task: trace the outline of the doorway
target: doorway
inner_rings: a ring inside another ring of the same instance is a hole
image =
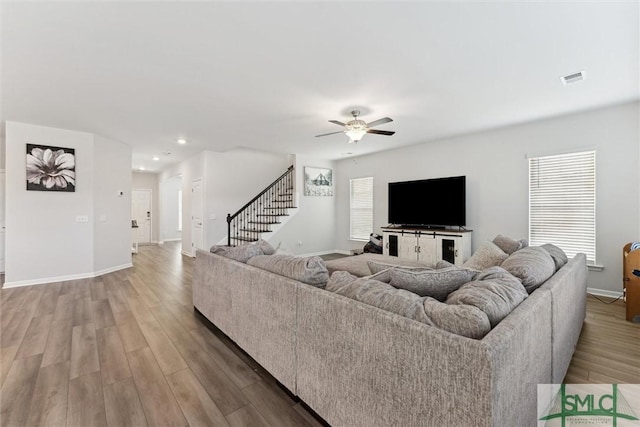
[[[148,189],[134,189],[132,192],[132,220],[136,221],[138,226],[137,231],[137,242],[140,244],[147,244],[151,243],[152,217],[152,190]]]
[[[192,180],[191,193],[191,242],[191,255],[196,256],[196,249],[203,249],[204,243],[203,211],[203,196],[202,179],[198,179],[193,181]]]
[[[160,241],[177,241],[182,240],[182,176],[178,175],[160,182]]]

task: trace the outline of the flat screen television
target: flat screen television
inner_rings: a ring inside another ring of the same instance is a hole
[[[404,226],[435,227],[456,226],[466,226],[466,176],[451,177],[399,182],[389,182],[388,187],[388,222],[393,225]]]

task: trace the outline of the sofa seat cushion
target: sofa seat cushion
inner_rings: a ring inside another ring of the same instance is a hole
[[[323,259],[318,256],[304,257],[299,257],[288,255],[281,255],[276,254],[272,255],[257,255],[248,260],[247,264],[311,285],[318,287],[324,287],[330,277],[327,268]]]
[[[528,297],[527,291],[518,279],[502,268],[497,266],[488,268],[479,274],[474,281],[465,284],[449,295],[446,301],[447,304],[463,304],[475,306],[484,312],[488,316],[492,329],[524,300]]]
[[[420,271],[433,270],[433,268],[425,266],[421,266],[401,265],[390,263],[386,263],[375,261],[366,261],[371,274],[375,274],[387,269],[392,268],[401,268],[407,270],[416,271]]]
[[[555,265],[554,261],[547,251],[538,246],[522,248],[512,254],[503,262],[501,266],[510,273],[521,280],[521,282],[529,294],[535,290],[555,273]]]
[[[390,283],[393,287],[404,289],[422,296],[428,296],[440,301],[444,301],[449,294],[474,278],[477,272],[470,269],[455,267],[450,267],[437,270],[425,270],[421,271],[409,270],[402,268],[392,268],[390,272],[391,278]]]
[[[362,254],[353,256],[347,256],[327,261],[326,264],[330,274],[336,271],[347,271],[356,276],[363,277],[372,274],[368,264],[369,260],[389,266],[403,266],[426,267],[432,267],[431,265],[423,261],[410,260],[381,254],[369,253]]]
[[[486,241],[480,246],[468,260],[463,263],[463,267],[473,269],[480,271],[490,267],[500,265],[509,255],[491,241]]]
[[[490,323],[487,317],[482,311],[475,307],[467,305],[448,305],[428,297],[422,297],[416,294],[367,277],[359,278],[345,271],[337,271],[332,274],[325,289],[355,300],[450,332],[470,338],[480,339],[490,331]]]

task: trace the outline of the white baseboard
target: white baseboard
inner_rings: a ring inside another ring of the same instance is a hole
[[[622,296],[622,292],[620,291],[614,291],[606,290],[595,288],[587,288],[587,293],[599,296],[602,296],[612,298],[618,298]]]
[[[40,285],[57,282],[76,280],[98,277],[103,275],[128,268],[133,267],[132,263],[125,264],[94,272],[71,275],[52,277],[37,279],[19,281],[5,282],[3,288],[21,287],[26,286]]]
[[[183,250],[181,252],[182,255],[187,256],[193,258],[195,258],[195,254],[189,253],[191,252],[187,252]]]

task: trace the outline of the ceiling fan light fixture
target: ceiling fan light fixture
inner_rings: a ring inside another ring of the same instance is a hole
[[[366,130],[361,128],[354,128],[347,131],[346,130],[346,135],[350,138],[350,142],[359,142],[366,133]]]

